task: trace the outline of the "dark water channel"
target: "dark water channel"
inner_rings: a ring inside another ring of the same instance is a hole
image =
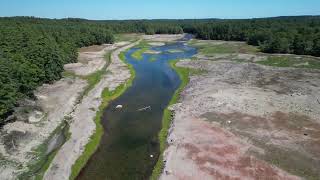
[[[134,180],[139,180],[148,179],[157,160],[159,155],[158,133],[161,128],[161,123],[163,112],[175,91],[179,86],[180,80],[176,72],[168,64],[169,60],[184,58],[189,58],[196,53],[196,49],[186,45],[184,41],[179,42],[158,47],[151,48],[162,53],[156,55],[152,54],[143,54],[143,60],[137,61],[130,55],[139,49],[135,48],[130,49],[126,54],[127,61],[132,64],[136,72],[136,76],[131,87],[122,95],[110,104],[105,110],[102,121],[105,131],[99,147],[97,151],[92,157],[77,179],[80,180],[123,180],[127,179]],[[151,106],[151,110],[143,111],[136,111],[147,106]],[[123,105],[123,109],[119,110],[114,109],[118,105]],[[181,52],[175,51],[169,50],[178,50]]]

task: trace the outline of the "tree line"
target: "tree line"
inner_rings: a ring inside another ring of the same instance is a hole
[[[190,33],[195,34],[197,38],[204,39],[235,41],[246,41],[249,45],[259,46],[262,52],[271,53],[289,53],[301,55],[307,55],[320,56],[320,16],[300,16],[298,17],[288,17],[266,18],[259,19],[237,20],[210,20],[199,22],[187,22],[182,24],[184,31]]]
[[[115,33],[169,34],[190,33],[201,39],[245,41],[252,45],[259,46],[263,52],[272,53],[290,53],[320,56],[320,16],[306,16],[304,17],[281,17],[275,18],[232,20],[209,19],[197,20],[134,20],[112,21],[95,21],[71,18],[67,19],[45,19],[30,17],[20,17],[0,18],[0,124],[9,115],[20,99],[33,96],[33,90],[44,83],[50,83],[61,78],[64,64],[77,61],[77,48],[96,44],[113,43]]]
[[[90,21],[82,19],[63,19],[59,20],[53,19],[43,19],[31,17],[12,17],[8,18],[0,18],[0,113],[0,123],[4,121],[21,99],[28,97],[33,97],[33,92],[36,88],[44,83],[50,83],[61,78],[61,74],[63,71],[63,65],[69,63],[77,62],[77,49],[81,47],[97,44],[110,43],[114,43],[114,33],[145,33],[149,34],[160,33],[167,33],[174,34],[183,32],[180,26],[171,24],[167,25],[161,23],[162,25],[138,21]]]

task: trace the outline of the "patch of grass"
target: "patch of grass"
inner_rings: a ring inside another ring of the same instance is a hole
[[[62,77],[67,78],[67,77],[74,78],[76,77],[75,73],[74,73],[70,71],[63,71],[62,73]]]
[[[151,46],[145,41],[141,41],[138,45],[135,46],[135,48],[139,48],[138,50],[131,54],[133,55],[131,55],[134,59],[138,60],[142,60],[143,59],[143,55],[142,57],[143,53],[144,53],[148,50],[149,50]]]
[[[143,40],[137,45],[133,47],[136,48],[150,48],[151,46],[147,41]]]
[[[151,56],[148,61],[151,62],[155,62],[157,59],[157,57],[155,56]]]
[[[320,69],[320,60],[314,59],[310,57],[302,57],[298,58],[294,56],[271,56],[266,59],[266,60],[256,62],[259,64],[271,66],[282,67],[292,67],[303,68],[316,69]]]
[[[234,47],[223,45],[213,45],[215,46],[210,46],[201,48],[199,52],[203,54],[216,54],[220,53],[221,54],[225,54],[236,53],[235,49],[232,48]]]
[[[101,123],[101,119],[105,108],[108,106],[109,102],[115,99],[125,92],[127,88],[131,86],[134,78],[135,78],[135,72],[132,66],[128,65],[129,69],[130,69],[131,75],[130,79],[124,84],[122,84],[115,89],[114,91],[110,91],[107,88],[103,91],[101,95],[102,99],[102,103],[101,104],[94,120],[96,127],[95,133],[91,136],[89,143],[85,146],[85,149],[82,155],[80,156],[72,167],[72,171],[70,176],[69,179],[73,180],[77,177],[81,170],[87,163],[90,158],[95,152],[97,149],[104,131],[103,127]],[[126,52],[121,52],[119,56],[121,60],[122,60],[127,64],[124,53]]]
[[[142,48],[140,49],[139,49],[133,53],[132,54],[131,56],[135,59],[138,60],[142,60],[143,58],[142,54],[150,48]]]
[[[224,42],[218,43],[218,44],[213,41],[207,40],[209,41],[205,41],[191,40],[188,44],[197,48],[198,48],[199,53],[210,56],[210,55],[219,54],[224,54],[243,53],[255,53],[259,52],[259,49],[257,47],[249,45],[244,43],[236,42]]]
[[[133,42],[138,40],[139,39],[140,39],[141,34],[116,34],[115,37],[115,41],[117,42],[124,41],[128,41]]]
[[[171,123],[173,115],[173,112],[166,108],[163,115],[162,120],[162,128],[159,133],[158,138],[159,136],[160,149],[160,153],[159,158],[154,168],[151,176],[150,179],[155,180],[157,180],[160,176],[163,170],[164,166],[163,158],[163,154],[167,146],[167,141],[168,133]],[[174,61],[170,61],[170,65],[178,74],[180,78],[181,82],[180,86],[179,87],[175,92],[170,102],[169,103],[168,107],[178,102],[181,93],[185,87],[186,87],[190,80],[189,76],[192,74],[203,73],[201,70],[190,69],[190,68],[177,67],[176,64],[179,60],[172,60]]]

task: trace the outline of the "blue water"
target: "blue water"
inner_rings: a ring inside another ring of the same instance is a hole
[[[164,110],[170,101],[175,91],[179,86],[181,82],[177,73],[169,66],[168,61],[178,59],[189,58],[196,54],[196,49],[186,45],[183,41],[158,47],[151,48],[162,53],[157,55],[147,54],[143,54],[143,59],[139,61],[135,59],[130,55],[139,49],[135,48],[130,49],[125,55],[128,62],[133,65],[136,72],[136,76],[131,87],[122,95],[110,104],[105,110],[102,121],[105,131],[98,149],[96,153],[91,158],[86,166],[82,171],[77,179],[98,180],[118,180],[133,179],[141,180],[149,178],[159,155],[159,149],[158,134],[161,128],[161,123]],[[143,111],[136,111],[147,106],[151,106],[151,110]],[[120,110],[116,110],[115,106],[120,104],[124,107]],[[183,52],[171,53],[167,50],[180,50]]]

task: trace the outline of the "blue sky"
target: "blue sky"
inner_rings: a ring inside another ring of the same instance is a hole
[[[242,18],[265,17],[277,16],[298,15],[320,15],[320,0],[0,0],[0,16],[30,16],[54,18],[76,17],[90,19],[150,19],[199,18]]]

